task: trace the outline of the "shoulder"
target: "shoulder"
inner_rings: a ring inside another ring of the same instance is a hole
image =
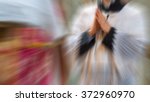
[[[96,7],[96,4],[87,4],[89,5],[84,5],[78,9],[74,16],[74,17],[71,24],[72,25],[71,28],[71,32],[74,33],[80,33],[88,29],[93,21],[96,9],[97,5]]]
[[[142,5],[141,4],[130,1],[129,3],[125,5],[125,6],[121,12],[121,13],[126,14],[128,14],[128,16],[143,16],[145,14],[146,10],[146,8]]]
[[[84,5],[78,9],[78,13],[81,14],[85,13],[88,14],[94,14],[96,7],[97,7],[96,4],[86,4],[88,5]]]

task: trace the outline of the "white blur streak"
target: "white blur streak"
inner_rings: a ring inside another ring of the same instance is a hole
[[[1,9],[0,13],[1,17],[0,15],[0,21],[9,21],[20,22],[29,24],[39,26],[39,25],[41,26],[43,21],[42,21],[41,17],[42,15],[46,15],[48,10],[46,9],[48,9],[48,5],[44,5],[47,4],[47,0],[42,0],[42,3],[41,0],[0,0]]]
[[[63,24],[60,19],[62,17],[59,17],[58,12],[59,12],[56,7],[56,1],[50,0],[0,0],[0,10],[1,8],[0,15],[0,22],[15,22],[28,25],[35,26],[39,27],[47,31],[52,33],[54,39],[64,36],[64,28]]]
[[[142,62],[141,62],[144,56],[145,46],[148,43],[147,38],[147,32],[146,19],[145,15],[144,8],[132,2],[130,2],[118,13],[110,13],[110,16],[108,20],[109,24],[117,29],[117,33],[115,39],[114,54],[110,53],[102,44],[101,46],[101,41],[100,39],[96,41],[96,45],[92,48],[85,57],[75,59],[75,57],[71,57],[72,56],[77,56],[72,54],[74,53],[78,42],[77,42],[80,37],[79,36],[83,31],[88,29],[90,25],[93,21],[95,12],[96,5],[89,5],[80,9],[80,12],[74,17],[77,18],[73,21],[72,30],[73,35],[66,40],[66,45],[67,43],[70,55],[70,57],[71,61],[72,61],[72,67],[70,75],[70,80],[75,82],[71,82],[70,84],[124,84],[138,84],[142,74]],[[76,36],[75,40],[73,37],[75,37]]]

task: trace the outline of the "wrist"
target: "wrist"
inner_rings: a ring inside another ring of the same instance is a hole
[[[104,30],[104,31],[106,34],[110,32],[112,28],[107,22]]]
[[[107,48],[112,51],[113,51],[113,46],[116,33],[116,29],[113,27],[111,27],[109,32],[107,33],[102,42],[102,45],[103,43],[106,47]]]

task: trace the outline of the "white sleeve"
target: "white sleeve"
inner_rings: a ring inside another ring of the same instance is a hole
[[[137,11],[133,12],[135,11],[131,12],[131,11],[128,12],[133,14],[127,14],[129,15],[125,17],[127,18],[123,20],[126,20],[122,22],[125,24],[122,24],[122,29],[120,30],[118,26],[118,30],[116,27],[116,33],[117,33],[115,37],[114,44],[114,46],[115,54],[121,56],[121,58],[128,60],[129,59],[136,59],[141,55],[143,54],[145,49],[145,45],[147,44],[147,33],[146,20],[143,12],[135,10]]]
[[[122,79],[127,80],[135,84],[136,81],[137,83],[137,80],[141,73],[139,68],[142,68],[142,62],[141,62],[144,55],[145,49],[147,42],[147,31],[146,22],[145,24],[146,19],[144,18],[143,13],[139,12],[131,12],[136,14],[131,14],[132,15],[131,17],[129,13],[128,17],[125,19],[121,19],[124,21],[121,21],[126,23],[122,24],[123,25],[121,31],[119,28],[118,31],[116,26],[116,35],[114,41],[114,55],[116,63],[118,67],[118,69],[121,75]],[[131,13],[130,10],[129,12]]]

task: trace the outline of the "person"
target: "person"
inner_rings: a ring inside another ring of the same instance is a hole
[[[72,31],[75,35],[67,39],[73,39],[72,41],[68,41],[72,47],[74,46],[75,50],[73,49],[69,52],[75,52],[76,49],[77,54],[75,55],[75,59],[73,60],[74,64],[72,67],[70,75],[71,76],[70,80],[76,81],[72,84],[130,84],[138,84],[139,80],[137,76],[140,76],[139,72],[141,67],[139,63],[143,57],[146,44],[147,44],[147,35],[146,20],[144,15],[143,10],[140,6],[134,5],[134,3],[128,0],[98,0],[98,7],[93,4],[81,9],[73,24]],[[94,22],[92,24],[91,18],[94,18]]]

